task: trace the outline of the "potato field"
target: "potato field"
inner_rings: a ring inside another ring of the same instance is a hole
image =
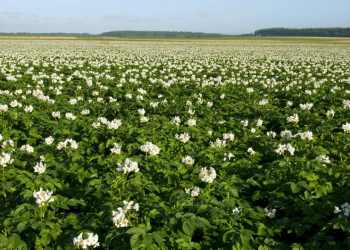
[[[0,249],[53,249],[58,250],[81,249],[163,249],[233,250],[304,249],[350,249],[350,45],[266,43],[76,41],[51,41],[1,40],[0,48]]]

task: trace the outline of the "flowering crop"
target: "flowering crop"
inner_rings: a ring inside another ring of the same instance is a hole
[[[0,44],[0,203],[0,249],[75,249],[79,248],[120,249],[307,249],[349,249],[349,194],[350,132],[350,47],[342,44],[264,44],[188,42],[140,42],[38,41],[2,40]]]

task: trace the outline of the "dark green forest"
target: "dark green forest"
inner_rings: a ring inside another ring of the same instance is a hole
[[[216,33],[206,33],[198,32],[168,31],[112,31],[108,32],[105,32],[100,35],[103,36],[119,37],[124,38],[156,38],[191,38],[220,37],[231,37],[234,35],[227,35]]]
[[[255,36],[307,36],[328,37],[350,37],[350,28],[303,28],[299,29],[293,28],[266,28],[268,29],[264,29],[256,30],[254,33]]]

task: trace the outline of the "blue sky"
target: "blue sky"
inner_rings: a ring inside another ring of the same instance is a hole
[[[0,32],[85,32],[95,34],[107,31],[120,30],[152,30],[213,32],[227,34],[253,33],[256,29],[274,27],[302,28],[309,27],[350,27],[350,0],[235,0],[122,0],[97,0],[0,0]]]

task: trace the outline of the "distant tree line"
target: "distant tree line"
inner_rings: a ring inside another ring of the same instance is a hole
[[[172,31],[111,31],[109,32],[105,32],[100,35],[103,36],[117,37],[124,38],[206,38],[211,37],[209,38],[220,37],[232,37],[232,35],[227,35],[216,33],[210,33],[194,32]]]
[[[295,28],[269,28],[265,29],[260,29],[255,31],[254,34],[256,36],[307,36],[328,37],[350,37],[350,28],[303,28],[299,29]]]

